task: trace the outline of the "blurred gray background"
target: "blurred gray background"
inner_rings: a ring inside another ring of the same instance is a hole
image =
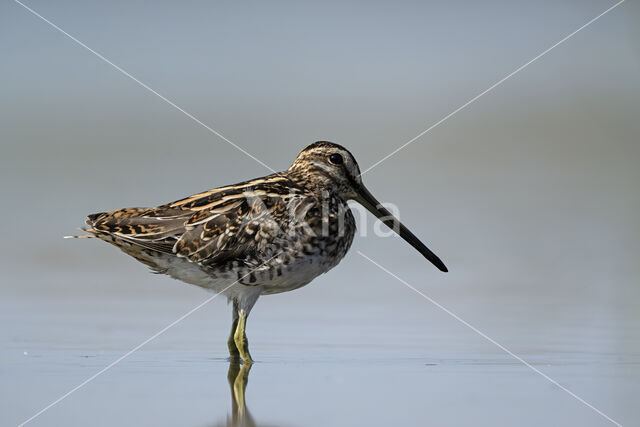
[[[365,175],[364,182],[379,199],[399,206],[402,220],[446,262],[451,273],[441,274],[399,238],[359,237],[354,246],[528,361],[619,422],[631,424],[640,414],[633,401],[640,390],[640,228],[638,221],[640,206],[640,29],[638,3],[629,0]],[[0,4],[0,116],[2,216],[0,340],[3,356],[0,406],[4,425],[23,420],[209,296],[199,289],[145,272],[145,268],[102,242],[61,240],[63,235],[74,234],[88,213],[130,206],[153,206],[204,190],[269,173],[266,169],[10,0]],[[26,4],[275,169],[285,169],[304,146],[320,138],[346,145],[365,169],[485,89],[615,3],[606,1],[523,2],[249,2],[32,2]],[[406,425],[524,424],[607,425],[607,420],[552,385],[352,251],[339,267],[299,291],[259,300],[247,329],[257,359],[248,393],[254,413],[271,422],[287,425],[388,424],[402,421]],[[223,363],[204,364],[207,357],[224,357],[230,311],[221,297],[88,386],[36,420],[43,425],[84,423],[176,425],[209,424],[228,409]],[[185,368],[180,359],[199,360],[198,368]],[[381,366],[355,362],[379,359]]]

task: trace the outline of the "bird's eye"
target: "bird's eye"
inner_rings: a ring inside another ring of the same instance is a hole
[[[339,165],[343,163],[343,157],[339,154],[335,153],[331,155],[330,154],[329,160],[332,164]]]

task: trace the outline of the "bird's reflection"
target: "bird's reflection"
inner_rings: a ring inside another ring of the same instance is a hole
[[[245,391],[247,386],[249,374],[252,364],[249,363],[241,364],[237,361],[231,360],[227,376],[231,394],[232,404],[232,417],[227,419],[227,427],[255,427],[256,425],[247,407],[245,399]]]
[[[238,360],[231,359],[227,377],[231,395],[232,411],[231,416],[227,415],[226,420],[215,424],[214,427],[274,427],[277,425],[270,423],[268,424],[256,422],[249,410],[245,398],[245,393],[252,364],[240,364]]]

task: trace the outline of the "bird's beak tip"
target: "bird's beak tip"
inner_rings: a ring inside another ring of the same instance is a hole
[[[438,259],[438,261],[437,263],[432,261],[436,267],[437,268],[442,272],[446,273],[450,271],[448,269],[443,262]]]

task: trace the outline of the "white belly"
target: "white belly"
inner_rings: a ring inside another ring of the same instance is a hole
[[[271,279],[263,277],[260,283],[263,288],[263,294],[274,294],[293,290],[301,287],[307,284],[320,275],[330,270],[333,266],[326,262],[324,257],[314,255],[298,259],[290,264],[282,267],[282,275],[275,277]]]
[[[330,264],[324,256],[312,255],[300,258],[280,267],[283,274],[274,273],[269,274],[260,267],[256,268],[255,272],[258,279],[253,283],[249,283],[248,277],[244,277],[239,280],[237,272],[216,272],[212,273],[204,270],[197,264],[186,259],[172,256],[162,256],[154,259],[154,263],[158,266],[158,271],[181,281],[223,294],[230,298],[235,297],[238,293],[243,294],[250,291],[257,291],[261,294],[274,294],[297,289],[309,283],[316,277],[330,270],[335,264]]]

